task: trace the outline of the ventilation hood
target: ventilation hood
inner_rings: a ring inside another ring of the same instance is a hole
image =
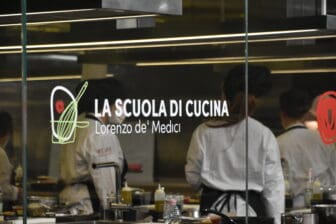
[[[27,3],[27,8],[28,24],[35,24],[39,25],[44,24],[68,22],[85,22],[90,21],[122,19],[135,18],[152,17],[158,14],[177,15],[182,15],[182,0],[99,0],[56,0],[52,1],[38,0],[29,0]],[[21,12],[20,1],[6,0],[2,0],[0,3],[0,27],[11,26],[16,26],[20,25],[21,19]]]

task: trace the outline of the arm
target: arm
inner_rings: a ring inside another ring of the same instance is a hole
[[[194,131],[189,147],[187,155],[187,159],[185,169],[185,173],[187,182],[195,189],[198,190],[201,186],[201,173],[203,156],[204,144],[204,137],[200,132],[200,127]]]
[[[0,159],[0,188],[3,193],[3,196],[4,200],[14,201],[17,200],[19,191],[18,188],[10,184],[10,180],[12,169],[12,168],[11,164],[10,164],[6,154],[2,153],[1,152]]]
[[[265,165],[264,170],[264,186],[263,195],[265,199],[266,204],[267,212],[269,216],[274,217],[275,224],[280,224],[281,215],[284,211],[284,204],[285,188],[283,174],[281,166],[279,149],[275,137],[269,130],[264,139],[264,147],[267,151]]]

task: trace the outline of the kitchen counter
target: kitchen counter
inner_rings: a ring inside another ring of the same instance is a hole
[[[121,222],[117,221],[101,220],[95,220],[91,221],[83,221],[75,222],[71,222],[57,223],[60,224],[162,224],[164,223],[154,222],[127,222],[123,221]]]
[[[98,214],[94,216],[93,215],[89,216],[77,216],[61,217],[56,219],[54,218],[28,218],[28,224],[160,224],[160,222],[150,222],[149,220],[145,221],[132,221],[134,219],[130,219],[131,221],[125,221],[119,222],[121,221],[103,220],[99,220]],[[264,217],[257,217],[259,218],[254,217],[249,219],[249,224],[273,224],[273,219],[268,218]],[[199,209],[199,204],[186,204],[182,207],[185,212],[197,210]],[[140,206],[135,206],[134,208],[148,211],[154,209],[154,205],[144,205]],[[233,217],[232,219],[238,224],[245,224],[245,217]],[[0,222],[0,224],[23,224],[22,220],[10,220],[12,221]],[[186,221],[185,223],[190,223],[190,221]],[[142,218],[138,220],[143,220]]]
[[[28,224],[52,224],[56,223],[56,218],[28,218],[27,223]],[[23,219],[21,218],[15,220],[11,220],[0,222],[2,224],[21,224],[23,223]]]
[[[124,221],[120,222],[121,221],[100,220],[89,220],[87,221],[83,221],[63,222],[57,222],[59,224],[161,224],[163,223],[147,222],[128,222]],[[28,224],[55,224],[56,222],[56,220],[53,218],[28,218]],[[0,222],[2,224],[22,224],[24,220],[20,219],[18,220],[12,220]]]
[[[118,221],[102,220],[95,220],[81,221],[61,222],[56,222],[55,220],[43,218],[29,218],[28,220],[28,224],[56,224],[54,223],[61,224],[164,224],[161,222],[143,222],[139,221],[135,222],[122,221],[122,222]],[[273,224],[273,219],[267,218],[258,218],[254,217],[256,218],[250,218],[249,220],[249,224]],[[0,222],[0,224],[23,224],[22,220],[12,220],[10,221]],[[238,224],[244,224],[245,222],[245,218],[243,217],[237,217],[235,218],[231,218]]]
[[[63,222],[57,222],[59,224],[134,224],[135,222],[120,222],[116,221],[100,220],[90,220],[86,221],[81,221]],[[27,223],[30,224],[55,224],[56,222],[56,219],[52,218],[28,218]],[[22,224],[23,222],[22,218],[17,220],[12,220],[1,222],[0,223],[3,224]],[[140,222],[136,222],[138,224],[143,224]],[[145,223],[148,224],[150,223]]]

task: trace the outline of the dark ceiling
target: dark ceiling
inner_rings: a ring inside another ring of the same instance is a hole
[[[237,62],[224,64],[186,65],[181,66],[149,67],[142,67],[136,66],[136,62],[157,62],[161,61],[170,62],[189,59],[202,60],[206,58],[220,58],[235,57],[244,58],[244,42],[230,44],[216,43],[208,45],[176,46],[132,49],[108,49],[92,50],[83,50],[42,53],[30,53],[28,59],[28,77],[60,75],[65,76],[82,74],[82,64],[103,64],[108,66],[108,71],[124,82],[130,91],[130,97],[147,97],[162,98],[187,97],[191,98],[214,97],[220,95],[219,84],[223,79],[223,74]],[[273,87],[270,95],[263,99],[263,104],[256,116],[275,130],[280,129],[280,124],[277,120],[278,110],[276,99],[283,90],[292,86],[309,89],[314,96],[328,89],[333,89],[336,85],[336,30],[327,27],[325,17],[318,16],[318,7],[307,3],[317,1],[305,1],[308,5],[294,5],[288,4],[303,1],[281,0],[277,1],[263,0],[250,1],[249,14],[250,32],[257,31],[263,31],[309,29],[319,29],[316,31],[303,34],[289,35],[284,37],[304,37],[306,40],[289,41],[285,39],[278,41],[257,42],[262,38],[250,37],[256,41],[249,44],[249,57],[264,57],[276,59],[289,59],[284,61],[259,61],[274,70],[293,70],[334,69],[334,72],[324,73],[316,72],[312,74],[285,74],[272,76]],[[57,24],[28,26],[28,44],[71,43],[169,37],[239,33],[244,31],[244,20],[243,0],[183,0],[183,16],[173,16],[161,15],[155,18],[155,27],[117,30],[116,21],[112,20],[95,22],[61,23]],[[20,77],[20,53],[4,54],[1,48],[5,46],[20,45],[20,26],[0,27],[0,78]],[[328,14],[336,14],[336,1],[328,1]],[[288,18],[287,9],[298,9],[297,18]],[[8,88],[0,87],[1,95],[8,94]],[[325,58],[318,60],[298,60],[306,57],[317,58]],[[38,96],[45,98],[50,92],[46,93]],[[8,103],[15,101],[9,98]],[[8,4],[15,1],[7,0]],[[32,0],[28,0],[29,7]],[[18,91],[15,87],[11,91]],[[29,90],[34,91],[34,86]]]
[[[194,99],[211,98],[220,96],[220,85],[226,72],[238,62],[228,63],[212,63],[201,65],[160,66],[146,67],[135,66],[137,62],[171,62],[189,59],[200,60],[211,58],[244,57],[244,42],[237,43],[215,43],[208,45],[176,46],[132,49],[104,49],[105,45],[99,50],[54,51],[49,53],[28,53],[28,77],[59,76],[81,75],[83,64],[103,64],[108,66],[108,71],[123,82],[127,88],[129,97],[140,98],[187,98]],[[260,57],[287,60],[283,61],[260,61],[273,70],[292,70],[299,71],[326,68],[335,70],[335,72],[307,74],[284,74],[271,76],[273,87],[269,94],[261,99],[255,116],[277,133],[281,128],[278,116],[279,111],[277,99],[282,91],[291,87],[308,89],[313,96],[336,87],[336,31],[326,25],[335,25],[319,15],[319,8],[315,5],[318,0],[249,0],[249,18],[250,32],[261,31],[308,29],[319,29],[305,34],[283,35],[290,38],[301,37],[297,42],[285,40],[260,42],[263,37],[250,37],[256,41],[249,43],[249,58]],[[183,16],[161,15],[155,18],[155,27],[131,29],[117,29],[116,20],[110,20],[95,22],[60,23],[45,25],[28,25],[28,44],[71,43],[138,39],[149,38],[240,33],[244,32],[244,0],[183,0]],[[49,131],[39,131],[49,129],[49,100],[51,89],[56,85],[63,85],[70,89],[75,87],[79,80],[36,81],[28,84],[28,109],[30,142],[29,143],[31,161],[48,161],[48,157],[42,157],[50,146]],[[3,47],[21,44],[20,26],[1,27],[0,17],[0,106],[13,113],[15,120],[21,121],[21,105],[20,84],[16,82],[1,83],[3,78],[18,78],[21,74],[20,53],[6,53]],[[98,7],[95,5],[85,5],[99,2],[96,0],[28,0],[28,11],[52,10],[56,9]],[[185,152],[181,148],[189,141],[192,129],[202,121],[187,120],[184,126],[190,129],[163,141],[156,140],[158,155],[163,152],[176,156],[170,149],[175,141],[183,146],[177,147],[176,152]],[[0,0],[0,14],[20,11],[17,0]],[[181,155],[181,165],[174,163],[167,164],[161,157],[158,162],[181,173],[184,162],[184,155]],[[336,14],[336,0],[328,0],[328,14]],[[44,170],[39,167],[37,173],[46,172],[47,164]],[[66,17],[77,18],[78,14],[74,13]],[[308,59],[321,57],[325,59],[315,60]],[[91,15],[80,13],[83,18]],[[41,18],[31,18],[30,22]],[[16,123],[19,131],[21,123]],[[59,18],[64,20],[64,14]],[[36,142],[36,136],[41,137]]]
[[[242,0],[213,0],[209,1],[199,0],[183,0],[183,16],[159,16],[155,18],[156,23],[155,27],[131,29],[117,29],[115,20],[92,22],[64,23],[45,25],[36,25],[28,26],[28,44],[73,43],[151,38],[234,33],[242,33],[244,29],[244,6]],[[315,39],[307,41],[290,41],[258,42],[250,43],[250,56],[256,56],[290,58],[309,56],[334,56],[336,52],[330,49],[336,49],[336,32],[332,29],[326,29],[326,22],[324,17],[318,16],[319,7],[314,4],[297,5],[296,1],[284,0],[279,1],[255,0],[249,4],[249,16],[250,32],[257,31],[267,31],[293,29],[308,29],[319,28],[318,32],[314,32],[313,36],[322,36],[323,39]],[[107,64],[111,66],[134,65],[138,62],[165,61],[173,61],[177,60],[228,57],[242,57],[244,53],[244,43],[234,44],[217,44],[202,46],[177,46],[140,49],[98,50],[97,51],[84,49],[73,51],[52,52],[52,54],[71,55],[78,56],[78,61],[66,61],[48,57],[50,53],[30,54],[29,59],[29,74],[33,76],[39,76],[47,74],[55,74],[64,75],[81,73],[81,63],[90,63]],[[268,62],[268,66],[279,69],[296,69],[307,68],[336,67],[335,59],[329,60],[277,62]],[[20,54],[3,54],[0,49],[0,77],[9,77],[18,76],[19,70]],[[20,26],[12,26],[10,27],[0,27],[0,46],[20,45]],[[28,0],[28,9],[33,10],[46,8],[45,1]],[[17,9],[13,2],[8,0],[1,3],[8,7],[2,7],[2,12]],[[336,5],[335,1],[328,1],[328,14],[335,13]],[[297,18],[288,18],[288,10],[297,7]],[[80,5],[82,9],[90,6],[94,1],[85,0]],[[77,7],[71,4],[67,7]],[[50,4],[51,8],[56,7]]]

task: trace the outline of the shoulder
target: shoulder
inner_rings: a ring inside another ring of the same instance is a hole
[[[201,124],[197,126],[193,133],[193,136],[197,135],[195,136],[205,135],[210,131],[210,127],[205,123],[201,123]]]
[[[1,146],[0,148],[0,165],[3,166],[9,166],[10,164],[8,157],[5,151]]]
[[[218,136],[223,136],[225,133],[226,132],[222,130],[226,128],[224,127],[215,127],[209,126],[208,122],[204,122],[197,126],[197,127],[194,131],[192,136],[193,140],[197,139],[197,141],[206,142],[208,142],[212,140],[217,139]]]
[[[307,133],[308,136],[307,135],[307,140],[311,141],[309,142],[313,141],[319,144],[321,147],[326,148],[332,149],[336,149],[336,144],[326,144],[324,143],[320,134],[318,130],[309,130],[308,128]]]
[[[2,147],[0,147],[0,155],[1,157],[5,155],[6,156],[7,156],[6,153]]]
[[[278,142],[282,142],[286,140],[288,137],[288,133],[286,132],[284,133],[283,133],[278,136],[277,135],[277,140]]]
[[[314,138],[317,138],[321,140],[322,141],[320,134],[318,130],[305,129],[308,135],[308,132],[310,136],[314,136]]]
[[[269,135],[274,137],[274,135],[272,131],[266,126],[259,121],[253,118],[249,117],[248,121],[249,123],[249,129],[253,129],[251,131],[251,133],[260,133],[260,134],[269,136]]]
[[[289,131],[286,132],[278,136],[277,139],[279,141],[283,141],[288,139],[291,138],[307,139],[309,142],[309,140],[318,141],[320,140],[321,141],[320,135],[319,135],[318,131],[312,130],[305,128],[300,128],[302,129],[297,129]]]
[[[263,148],[267,149],[272,148],[278,148],[278,144],[275,136],[271,130],[266,126],[259,121],[253,118],[249,118],[249,125],[250,139],[255,142],[259,141]]]
[[[5,151],[1,146],[0,148],[0,160],[3,161],[5,160],[6,162],[8,159],[8,157],[6,152]]]

